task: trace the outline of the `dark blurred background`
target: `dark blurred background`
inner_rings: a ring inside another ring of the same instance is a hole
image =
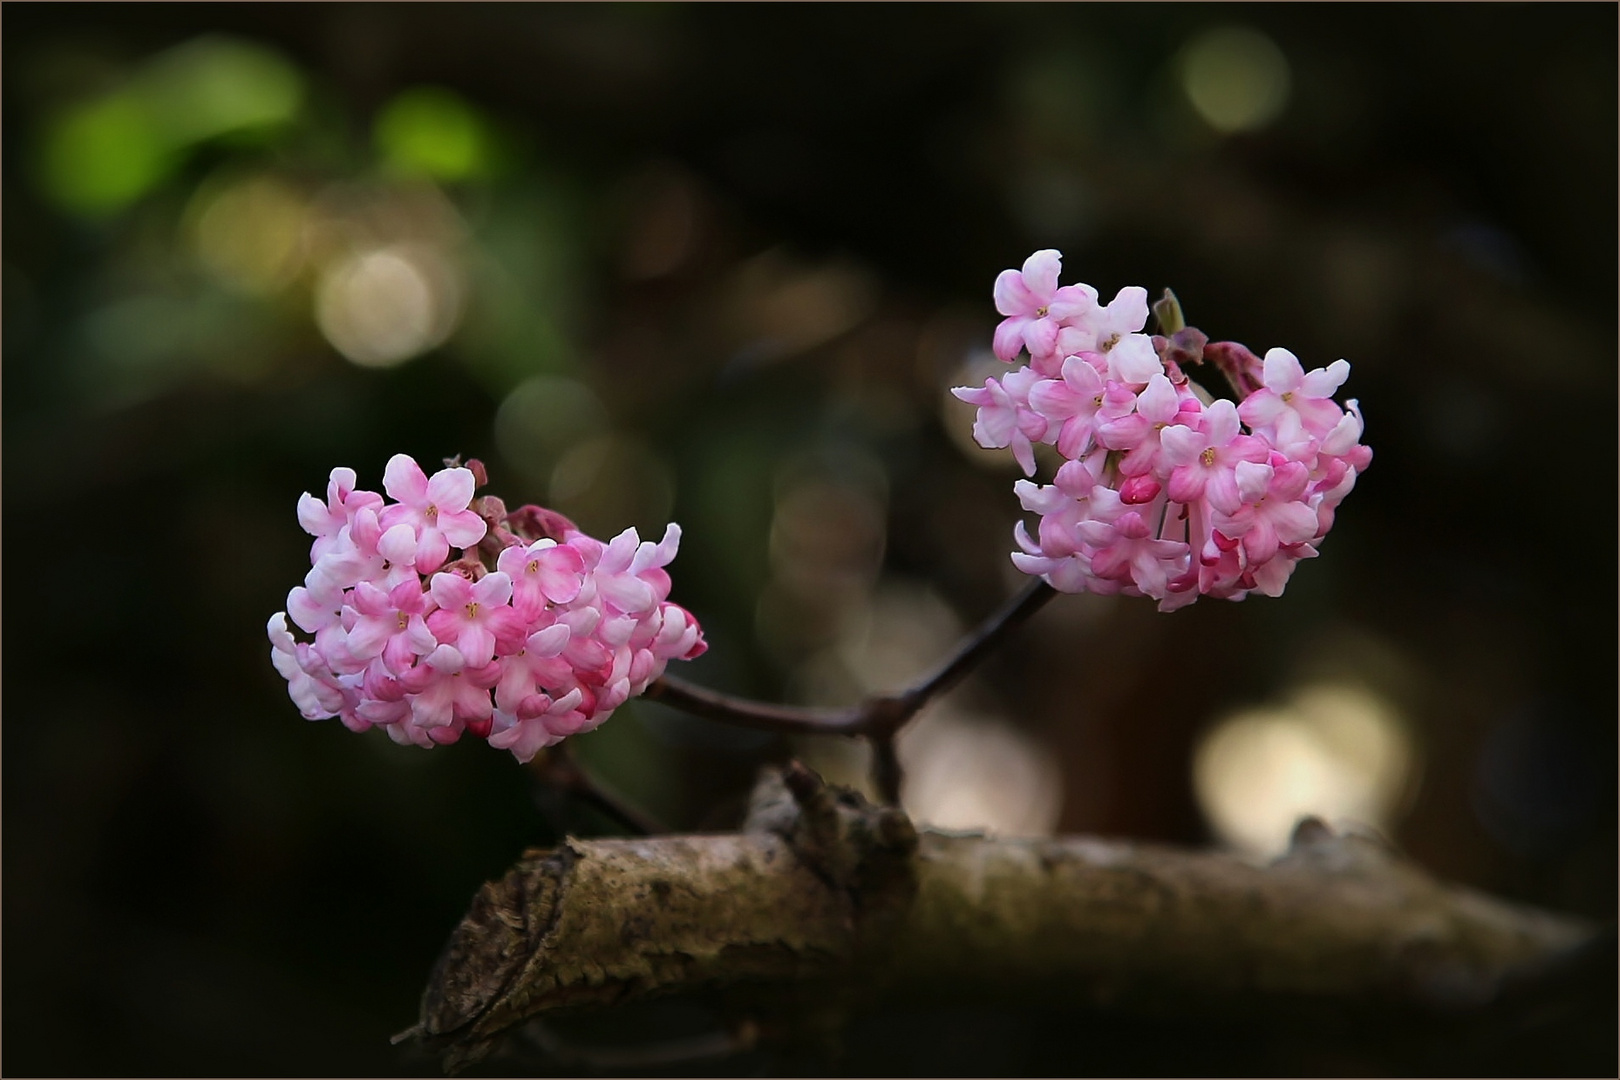
[[[309,567],[295,500],[345,464],[375,489],[390,454],[481,457],[507,503],[543,501],[600,535],[683,525],[674,596],[703,621],[712,650],[680,673],[710,686],[782,700],[834,703],[905,682],[1020,585],[1009,562],[1016,468],[970,442],[971,411],[946,392],[993,371],[991,281],[1040,246],[1063,249],[1066,281],[1176,289],[1193,324],[1259,350],[1286,344],[1312,368],[1346,357],[1376,455],[1318,559],[1301,565],[1285,596],[1157,614],[1149,602],[1063,596],[906,737],[907,805],[923,821],[1015,833],[1080,831],[1272,853],[1304,811],[1374,823],[1434,873],[1517,900],[1612,921],[1617,899],[1615,652],[1616,9],[1610,5],[1259,6],[11,5],[3,16],[6,613],[4,763],[4,1069],[11,1074],[434,1073],[433,1062],[387,1043],[411,1021],[431,962],[474,891],[530,845],[611,828],[475,741],[429,753],[300,719],[270,663],[263,624]],[[1614,1010],[1608,1006],[1533,1045],[1460,1040],[1437,1057],[1386,1057],[1231,1027],[1176,1039],[1030,1016],[905,1014],[857,1023],[845,1058],[819,1064],[769,1052],[705,1068],[749,1072],[1604,1072],[1614,1067]],[[837,780],[861,781],[859,749],[736,732],[640,703],[577,743],[580,755],[631,798],[679,828],[730,828],[757,765],[797,753]],[[564,1068],[541,1057],[485,1069]]]

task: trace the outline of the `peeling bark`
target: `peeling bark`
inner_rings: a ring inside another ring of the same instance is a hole
[[[607,1006],[655,994],[748,984],[812,984],[854,1000],[903,995],[909,1000],[1026,1000],[1155,1015],[1218,1015],[1267,1003],[1454,1015],[1482,1009],[1559,964],[1595,937],[1592,926],[1438,882],[1372,836],[1333,833],[1312,818],[1301,824],[1289,853],[1263,868],[1223,854],[1076,837],[1018,840],[915,831],[899,809],[872,806],[799,770],[763,779],[742,833],[583,842],[572,838],[556,851],[531,851],[500,881],[484,886],[435,967],[417,1025],[404,1034],[439,1052],[449,1071],[480,1059],[513,1027],[556,1009]]]

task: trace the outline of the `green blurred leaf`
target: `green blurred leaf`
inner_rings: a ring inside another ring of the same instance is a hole
[[[123,88],[65,110],[45,131],[39,177],[47,196],[66,210],[89,218],[107,215],[130,205],[169,177],[183,159],[183,150],[206,139],[272,129],[296,118],[304,93],[302,76],[286,61],[268,49],[227,38],[207,35],[157,55],[136,72]]]
[[[150,112],[155,126],[177,147],[233,133],[273,128],[296,119],[304,97],[303,76],[287,60],[267,48],[228,37],[206,35],[160,54],[146,64],[131,83]]]
[[[374,144],[386,164],[403,174],[427,176],[437,180],[455,181],[488,176],[495,157],[490,127],[475,107],[453,92],[435,87],[419,87],[402,92],[381,111],[373,130]]]
[[[130,94],[117,94],[66,111],[47,130],[41,157],[41,182],[47,195],[65,209],[86,216],[100,216],[120,209],[142,196],[171,172],[176,157],[153,123],[148,110]]]

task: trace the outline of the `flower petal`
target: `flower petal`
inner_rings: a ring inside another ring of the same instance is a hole
[[[1324,369],[1317,369],[1304,376],[1300,385],[1300,391],[1304,396],[1312,398],[1325,398],[1330,396],[1348,379],[1350,372],[1350,364],[1341,358]]]
[[[1017,270],[1008,269],[1001,272],[994,283],[993,296],[997,311],[1004,316],[1013,317],[1017,316],[1030,317],[1041,305],[1039,299],[1033,295],[1023,275]]]
[[[1267,388],[1279,394],[1293,391],[1298,389],[1304,377],[1304,371],[1296,356],[1287,349],[1277,347],[1269,350],[1265,355],[1263,363],[1263,382]]]
[[[424,506],[427,500],[428,479],[413,458],[404,454],[396,454],[388,461],[384,474],[384,488],[388,495],[400,503],[415,506]]]
[[[470,469],[462,467],[441,469],[426,484],[426,498],[429,503],[439,508],[440,513],[465,510],[471,501],[476,485],[475,479]]]
[[[477,545],[487,533],[487,523],[477,514],[470,510],[446,511],[441,508],[437,521],[438,527],[448,542],[458,548],[466,549]]]
[[[1163,366],[1148,337],[1140,334],[1131,334],[1121,338],[1108,353],[1109,377],[1119,382],[1140,385],[1146,383],[1156,374],[1162,373]]]
[[[1021,275],[1030,292],[1035,295],[1043,306],[1053,298],[1057,290],[1061,269],[1061,253],[1055,249],[1042,249],[1031,254],[1022,265]]]

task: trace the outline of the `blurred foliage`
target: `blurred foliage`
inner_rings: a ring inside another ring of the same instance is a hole
[[[690,677],[731,691],[822,702],[900,683],[1011,591],[1012,468],[964,439],[972,414],[944,392],[986,364],[994,274],[1042,246],[1064,249],[1069,280],[1175,288],[1193,325],[1260,349],[1285,343],[1314,367],[1345,355],[1377,456],[1319,558],[1301,568],[1286,597],[1158,615],[1145,604],[1063,597],[954,697],[915,752],[979,731],[978,767],[936,782],[988,815],[1018,777],[1060,775],[1058,829],[1196,843],[1211,839],[1191,784],[1193,747],[1220,717],[1325,683],[1363,688],[1399,716],[1420,767],[1390,828],[1437,873],[1535,903],[1611,918],[1616,902],[1613,562],[1567,550],[1559,513],[1578,511],[1587,535],[1613,537],[1611,428],[1581,406],[1614,399],[1616,117],[1613,7],[788,6],[9,5],[3,41],[5,481],[11,578],[5,745],[6,1068],[17,1074],[433,1073],[432,1063],[392,1049],[440,944],[474,890],[528,846],[608,823],[543,791],[508,757],[471,744],[425,753],[298,719],[268,662],[263,623],[308,566],[294,503],[341,463],[375,486],[389,454],[480,456],[505,499],[553,504],[599,534],[683,524],[674,598],[698,614],[713,646]],[[1534,1049],[1459,1044],[1440,1057],[1328,1057],[1307,1040],[1213,1031],[1155,1051],[1131,1032],[1090,1032],[1084,1067],[1053,1018],[897,1016],[863,1020],[843,1066],[765,1054],[719,1067],[735,1071],[1207,1072],[1605,1071],[1613,1062],[1613,1007]],[[803,753],[834,775],[859,776],[860,755],[722,728],[640,703],[579,743],[581,755],[636,800],[681,828],[728,828],[758,763]],[[1567,416],[1521,432],[1518,414],[1549,399]],[[54,586],[75,573],[97,587],[62,598]]]
[[[383,162],[401,173],[423,175],[436,180],[450,182],[487,177],[494,167],[497,154],[492,133],[479,111],[453,92],[437,87],[416,87],[400,93],[383,109],[374,126],[374,143]]]

